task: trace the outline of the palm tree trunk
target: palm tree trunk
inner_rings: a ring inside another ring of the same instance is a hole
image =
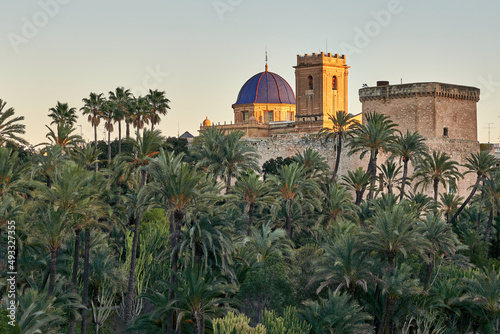
[[[387,329],[388,329],[387,333],[389,334],[393,334],[394,320],[393,322],[394,313],[394,309],[396,302],[397,301],[388,296],[387,299],[387,311],[386,309],[387,317]]]
[[[363,197],[364,190],[357,190],[356,193],[356,199],[355,203],[358,207],[360,205]]]
[[[230,170],[227,175],[226,182],[226,194],[228,194],[230,190],[231,185],[232,173]]]
[[[131,260],[130,267],[128,284],[127,293],[125,299],[125,313],[124,311],[125,317],[124,321],[126,325],[131,319],[132,317],[132,306],[134,290],[134,286],[136,263],[137,249],[138,241],[140,226],[140,217],[137,213],[135,220],[135,227],[133,240],[131,252]]]
[[[495,216],[495,210],[492,204],[492,206],[490,209],[486,232],[485,234],[486,252],[488,252],[489,246],[489,242],[492,226]]]
[[[89,296],[89,268],[90,246],[90,228],[86,228],[84,238],[85,247],[84,256],[84,263],[83,286],[83,292],[82,303],[86,308],[82,310],[81,334],[87,334],[87,319],[88,319],[87,315],[89,303],[88,294]]]
[[[336,160],[334,170],[331,180],[333,183],[337,175],[340,161],[342,148],[342,138],[340,134],[338,137]]]
[[[175,227],[174,225],[175,230],[173,234],[171,234],[172,254],[171,266],[170,283],[174,287],[177,283],[175,275],[178,270],[178,252],[174,249],[177,245],[179,241],[180,232],[184,216],[183,212],[177,211],[174,214]],[[170,315],[167,327],[167,333],[173,333],[173,325],[177,318],[175,311]],[[174,292],[171,287],[169,290],[169,302],[174,298]],[[178,323],[179,330],[180,327]]]
[[[169,222],[170,241],[172,252],[172,259],[171,268],[177,267],[177,258],[175,252],[174,254],[174,249],[176,245],[175,226],[175,221],[174,214],[171,210],[171,215],[170,213]],[[167,314],[167,334],[173,334],[173,314],[170,310]],[[173,290],[169,287],[168,298],[169,301],[173,299],[173,294],[174,294]],[[169,280],[172,285],[173,278],[171,273]],[[171,204],[169,204],[169,209],[172,210]],[[175,260],[175,265],[174,263]]]
[[[49,266],[47,266],[42,282],[39,289],[40,292],[44,290],[47,283],[48,279],[50,275],[50,263]]]
[[[389,271],[391,274],[391,276],[394,272],[394,260],[395,256],[391,254],[389,255],[388,256],[388,267]]]
[[[97,126],[94,126],[94,134],[95,138],[94,139],[95,148],[97,151],[97,144],[98,146],[97,139]],[[97,174],[98,170],[98,163],[96,162],[94,168],[94,170]]]
[[[373,192],[376,179],[377,160],[378,150],[377,150],[370,156],[370,160],[368,165],[367,172],[371,175],[372,179],[370,185],[369,194],[368,192],[367,199],[369,200],[373,199]]]
[[[80,242],[81,240],[80,235],[81,229],[77,229],[76,228],[75,233],[74,259],[72,277],[72,292],[75,293],[77,292],[77,282],[79,262]],[[74,313],[74,307],[71,307],[70,320],[69,334],[73,334],[75,333],[75,329],[76,321]]]
[[[251,234],[251,229],[253,226],[254,214],[254,210],[255,204],[253,203],[252,202],[249,206],[249,213],[248,211],[249,219],[247,233],[248,236],[252,235]]]
[[[194,312],[191,317],[191,321],[193,322],[193,334],[199,334],[198,322],[198,318],[196,314]]]
[[[437,204],[438,194],[439,181],[438,179],[434,179],[433,182],[434,198],[434,200]]]
[[[58,253],[56,249],[51,249],[50,254],[51,252],[50,269],[50,277],[48,289],[48,295],[50,298],[53,294],[55,287],[56,275],[56,271],[57,253]]]
[[[290,240],[292,239],[292,228],[291,209],[291,202],[290,204],[288,200],[285,205],[287,206],[286,211],[286,221],[285,226],[287,235]]]
[[[126,325],[131,319],[132,317],[132,306],[134,290],[135,276],[136,262],[138,241],[140,229],[141,218],[142,218],[140,213],[136,213],[134,234],[131,252],[131,259],[127,292],[125,299],[125,310],[124,314],[125,318],[124,321]],[[141,179],[140,183],[139,190],[146,184],[147,176],[147,172],[143,170],[141,173]]]
[[[121,119],[118,123],[118,129],[119,141],[118,154],[121,154],[121,142],[122,144],[121,137]]]
[[[469,195],[459,208],[455,214],[453,216],[450,221],[450,225],[451,224],[456,220],[458,216],[474,196],[478,186],[482,177],[483,176],[478,175],[475,183]]]
[[[130,126],[129,122],[125,119],[126,129],[126,138],[128,139],[130,136]]]
[[[111,163],[111,151],[110,136],[110,132],[108,129],[108,163]]]
[[[426,290],[429,288],[430,280],[432,272],[433,266],[433,262],[434,257],[430,256],[429,255],[430,260],[429,262],[426,266],[426,278],[424,288]]]
[[[399,201],[401,201],[404,197],[404,191],[406,183],[408,168],[408,160],[404,159],[403,160],[403,171],[401,187]]]

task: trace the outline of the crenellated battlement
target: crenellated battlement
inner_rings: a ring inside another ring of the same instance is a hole
[[[382,86],[361,88],[359,91],[359,98],[361,102],[371,100],[405,98],[422,96],[443,97],[462,100],[469,100],[477,102],[479,101],[480,90],[478,88],[458,85],[434,82],[429,82],[425,83],[416,83],[397,85]]]
[[[318,54],[316,53],[301,55],[297,55],[297,66],[306,65],[321,65],[319,64],[328,65],[326,64],[335,65],[346,65],[346,56],[337,54],[327,53],[322,52]]]

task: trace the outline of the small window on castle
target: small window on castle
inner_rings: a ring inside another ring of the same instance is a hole
[[[275,121],[274,120],[273,113],[273,111],[269,111],[267,114],[268,117],[267,118],[268,123],[271,122]]]
[[[445,127],[443,129],[443,137],[448,137],[448,129],[449,128]]]
[[[248,123],[249,117],[249,113],[248,111],[244,111],[243,114],[243,121],[244,123]]]
[[[337,78],[338,77],[334,76],[332,78],[332,90],[337,90]]]
[[[308,82],[309,90],[313,90],[313,77],[311,76],[308,77]]]
[[[317,117],[315,117],[315,121],[317,121]]]

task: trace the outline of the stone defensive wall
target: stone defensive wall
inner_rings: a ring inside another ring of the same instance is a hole
[[[258,165],[261,167],[268,159],[280,157],[284,158],[293,156],[299,152],[303,152],[306,148],[311,148],[319,152],[326,160],[332,171],[335,165],[336,151],[333,142],[326,142],[319,140],[316,135],[310,134],[289,134],[285,135],[277,135],[267,138],[243,138],[251,147],[255,148],[259,156]],[[462,140],[443,138],[429,138],[425,141],[429,147],[430,151],[435,150],[446,152],[451,158],[461,164],[465,164],[470,152],[479,152],[479,143],[475,141]],[[348,170],[354,170],[361,166],[365,171],[368,164],[369,153],[361,160],[357,154],[348,157],[348,149],[344,144],[339,169],[339,177],[346,175]],[[457,192],[459,196],[466,197],[470,191],[470,186],[474,184],[476,178],[476,174],[467,174],[463,180],[457,180],[458,187]],[[388,155],[381,152],[378,156],[377,166],[379,166],[387,159]],[[432,187],[429,187],[425,194],[432,196]],[[466,171],[465,167],[460,166],[459,170],[462,174]],[[410,165],[409,175],[413,175],[413,166]],[[440,194],[444,191],[442,185],[440,185]],[[413,191],[413,184],[408,189]]]

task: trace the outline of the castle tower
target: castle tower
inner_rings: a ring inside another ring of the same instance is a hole
[[[479,99],[480,92],[479,88],[434,82],[414,83],[391,85],[386,82],[382,81],[377,83],[377,87],[368,87],[359,89],[359,97],[362,104],[362,111],[363,115],[369,112],[377,112],[385,114],[398,124],[401,131],[417,131],[426,138],[441,138],[445,139],[477,142],[477,103]]]
[[[327,118],[339,110],[348,111],[348,68],[345,56],[333,55],[331,53],[325,54],[322,52],[319,54],[314,53],[311,55],[297,56],[297,66],[295,66],[296,80],[296,115],[295,119],[297,131],[308,133],[317,132],[324,127],[331,127],[331,121]]]

